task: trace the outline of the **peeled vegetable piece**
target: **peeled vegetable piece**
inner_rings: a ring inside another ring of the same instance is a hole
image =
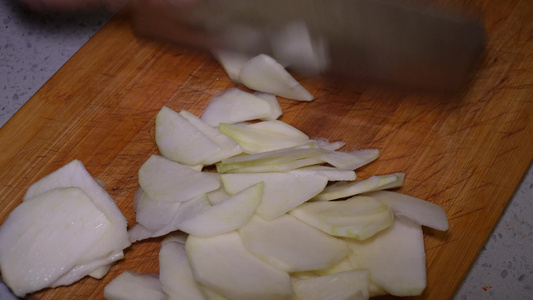
[[[187,256],[185,249],[185,241],[181,241],[181,237],[176,237],[175,235],[171,235],[162,241],[161,248],[159,254],[159,260],[160,272],[159,279],[162,288],[168,296],[168,300],[180,300],[184,299],[191,300],[203,300],[204,298],[199,284],[195,281]]]
[[[253,217],[248,224],[238,231],[246,248],[255,255],[272,265],[286,272],[296,272],[322,269],[330,266],[349,254],[349,250],[347,244],[343,241],[335,238],[315,228],[304,223],[289,215],[285,214],[271,221],[267,221],[257,216]]]
[[[271,220],[282,215],[313,197],[324,189],[328,181],[326,177],[315,175],[303,176],[287,173],[235,173],[233,174],[222,174],[221,177],[224,187],[229,194],[235,194],[248,187],[259,182],[264,182],[264,188],[261,203],[257,209],[256,214],[266,219]]]
[[[318,175],[326,177],[330,181],[351,181],[356,179],[356,175],[355,171],[351,170],[343,170],[332,167],[316,165],[317,166],[312,166],[304,167],[296,169],[289,171],[290,173],[300,175]]]
[[[369,283],[369,274],[368,270],[353,270],[325,276],[315,277],[303,279],[293,279],[292,282],[295,295],[294,300],[362,300],[369,299],[369,293],[368,289]]]
[[[212,98],[202,113],[201,120],[214,127],[218,127],[220,123],[235,123],[258,119],[267,118],[272,114],[271,106],[268,102],[257,96],[236,88],[231,88]]]
[[[205,165],[209,165],[217,162],[223,159],[231,157],[242,153],[242,149],[240,145],[235,141],[229,137],[221,133],[219,129],[212,127],[193,114],[187,111],[183,110],[178,113],[192,124],[196,128],[203,134],[217,144],[221,149],[216,153],[203,160],[201,163]]]
[[[341,182],[333,184],[327,187],[318,195],[311,200],[317,201],[326,201],[344,198],[368,192],[385,189],[399,187],[403,186],[404,179],[405,175],[402,173],[391,174],[378,176],[373,176],[368,179],[360,181],[347,183],[345,182]]]
[[[181,224],[211,208],[211,205],[205,193],[188,201],[176,203],[180,205],[176,211],[170,210],[167,211],[168,216],[163,217],[166,221],[170,217],[171,219],[162,227],[156,231],[152,231],[145,227],[140,223],[138,223],[128,231],[130,239],[132,242],[149,238],[161,236],[174,231],[181,229]],[[162,202],[165,204],[172,204],[169,202]]]
[[[55,286],[54,282],[75,266],[89,249],[110,231],[112,225],[103,212],[98,209],[85,192],[79,188],[57,188],[38,195],[15,208],[0,228],[0,267],[3,279],[16,295],[20,297],[47,287]]]
[[[198,236],[210,236],[228,232],[238,229],[245,225],[250,219],[261,202],[264,184],[260,182],[249,187],[235,194],[226,200],[209,208],[202,212],[181,222],[178,228],[187,233]]]
[[[396,217],[401,218],[406,218],[418,224],[442,231],[448,230],[449,225],[446,213],[442,207],[433,203],[407,195],[395,192],[385,191],[378,191],[367,194],[372,197],[384,203],[391,208]]]
[[[293,293],[289,274],[279,270],[250,253],[244,246],[238,233],[234,231],[229,233],[203,238],[190,235],[186,243],[186,251],[196,280],[201,284],[221,295],[233,300],[266,299],[290,299]]]
[[[238,156],[226,159],[216,164],[217,171],[220,173],[240,173],[263,172],[285,172],[306,166],[323,163],[319,156],[323,153],[323,150],[315,148],[312,142],[305,145],[260,153],[247,155]]]
[[[183,202],[192,199],[210,191],[217,189],[220,185],[217,179],[202,172],[195,171],[188,167],[162,157],[153,154],[139,169],[139,183],[149,198],[155,201],[170,202]]]
[[[396,219],[393,225],[388,229],[378,234],[372,238],[361,242],[353,240],[346,239],[353,252],[349,257],[354,267],[365,268],[369,269],[371,281],[372,280],[392,295],[399,296],[413,296],[420,295],[426,287],[426,270],[424,244],[421,226],[408,220]]]
[[[354,170],[371,162],[375,160],[379,157],[379,150],[375,149],[364,149],[360,150],[356,150],[348,152],[336,151],[332,151],[322,154],[321,157],[324,161],[340,169],[350,170]]]
[[[282,114],[282,110],[277,99],[275,95],[267,93],[259,92],[255,92],[254,95],[261,98],[267,102],[270,105],[271,109],[271,115],[261,119],[264,120],[275,120],[281,116]]]
[[[155,134],[155,139],[162,156],[171,160],[187,165],[195,165],[199,164],[206,159],[220,151],[220,147],[216,143],[206,136],[178,113],[167,107],[163,106],[156,117]]]
[[[74,160],[39,180],[30,186],[24,196],[23,201],[31,201],[35,196],[53,189],[63,187],[78,187],[84,191],[99,210],[103,212],[111,224],[111,226],[108,233],[88,250],[80,261],[65,277],[60,279],[57,284],[66,285],[76,281],[85,276],[90,274],[96,269],[103,265],[106,265],[123,258],[122,250],[131,245],[127,231],[127,221],[113,199],[99,183],[92,177],[84,166],[80,160]],[[101,277],[101,273],[97,276]]]
[[[233,51],[220,49],[216,49],[211,51],[218,62],[219,62],[227,74],[234,83],[240,83],[239,79],[239,75],[241,67],[252,57],[240,51]]]
[[[312,101],[314,98],[305,88],[286,71],[284,67],[269,56],[264,54],[261,54],[249,60],[240,70],[239,79],[243,85],[253,90],[263,92],[269,93],[289,99],[304,101]]]
[[[387,206],[375,199],[364,196],[356,196],[344,201],[332,201],[308,202],[301,205],[292,210],[290,214],[303,222],[315,227],[333,236],[348,237],[360,240],[364,240],[389,227],[393,224],[394,218],[392,212]]]
[[[220,131],[234,140],[239,143],[245,153],[251,154],[272,151],[291,147],[300,146],[309,143],[310,141],[307,135],[293,127],[281,121],[274,120],[250,124],[243,123],[229,124],[223,123],[219,125]]]
[[[151,199],[146,195],[141,187],[138,187],[134,195],[133,202],[134,209],[137,223],[142,224],[147,229],[153,232],[160,230],[166,226],[172,219],[175,214],[178,210],[182,202],[167,202],[155,201]]]
[[[125,271],[118,276],[104,288],[104,297],[108,300],[163,300],[167,299],[166,295],[161,287],[157,276],[150,274],[142,274],[131,271]]]

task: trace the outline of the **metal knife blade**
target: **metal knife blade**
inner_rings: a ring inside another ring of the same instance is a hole
[[[484,27],[480,20],[395,0],[201,0],[185,15],[186,23],[197,31],[217,37],[223,48],[255,54],[265,53],[272,55],[276,46],[273,38],[292,24],[305,24],[312,41],[322,46],[323,54],[327,56],[327,68],[321,71],[327,74],[334,74],[352,78],[361,78],[365,80],[383,82],[395,85],[448,90],[457,89],[465,85],[476,66],[485,47],[486,35]],[[289,61],[289,66],[299,71],[309,70],[306,66],[299,65],[291,66]]]

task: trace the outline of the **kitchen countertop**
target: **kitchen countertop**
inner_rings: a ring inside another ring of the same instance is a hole
[[[29,13],[20,8],[14,0],[1,0],[0,6],[0,127],[4,125],[63,64],[112,16],[108,13],[104,12],[88,14],[62,15],[37,15]],[[530,167],[504,214],[488,240],[456,296],[457,300],[470,299],[533,299],[533,167]],[[0,287],[0,299],[9,299],[5,287]]]

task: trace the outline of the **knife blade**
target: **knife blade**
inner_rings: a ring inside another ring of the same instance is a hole
[[[168,9],[163,9],[140,22],[145,33],[170,36],[174,34],[162,15],[176,24],[186,24],[189,32],[195,32],[196,36],[212,37],[217,47],[252,54],[266,53],[278,59],[280,49],[290,48],[280,44],[280,40],[297,50],[285,64],[297,72],[317,72],[401,86],[418,87],[427,89],[456,90],[466,85],[479,62],[486,44],[486,33],[482,22],[478,19],[395,0],[255,0],[201,0],[178,14]],[[293,41],[302,40],[310,46],[320,62],[298,59],[305,56],[306,49]],[[145,15],[149,10],[144,4],[140,10]],[[163,26],[153,26],[154,23],[163,23]],[[291,31],[299,34],[286,35]]]

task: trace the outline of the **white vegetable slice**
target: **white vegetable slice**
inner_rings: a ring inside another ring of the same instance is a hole
[[[285,214],[271,221],[267,221],[258,216],[254,216],[247,225],[238,230],[242,240],[246,248],[251,252],[260,258],[283,271],[290,272],[297,272],[327,268],[349,254],[349,249],[345,242],[335,238],[315,228],[304,223],[289,215]]]
[[[153,155],[139,168],[139,183],[149,198],[155,201],[170,202],[183,202],[192,199],[210,191],[217,189],[220,185],[218,180],[202,172],[199,172],[178,163],[157,155]]]
[[[67,187],[78,187],[84,191],[99,210],[103,212],[112,225],[109,232],[96,244],[84,254],[81,264],[86,264],[94,260],[101,259],[107,257],[112,253],[123,250],[131,245],[127,231],[127,223],[126,219],[111,196],[106,191],[91,175],[80,160],[74,160],[39,180],[30,186],[24,196],[23,201],[28,201],[40,194],[56,188]],[[92,269],[87,267],[81,268],[77,268],[76,274],[73,278],[80,278],[91,273],[94,269],[100,266],[96,264],[91,264]]]
[[[348,257],[348,256],[327,268],[316,270],[313,272],[319,276],[325,276],[334,274],[342,272],[351,271],[355,269],[352,265]]]
[[[202,237],[215,235],[224,233],[238,229],[245,225],[250,219],[261,202],[264,184],[260,182],[249,187],[235,194],[228,199],[216,205],[180,222],[179,229],[185,232],[193,235]]]
[[[134,210],[136,214],[136,221],[141,224],[150,231],[155,232],[165,227],[172,219],[175,214],[178,210],[182,202],[167,202],[155,201],[149,198],[140,186],[139,186],[134,194],[133,201]]]
[[[231,300],[210,289],[204,286],[201,286],[204,297],[208,300]]]
[[[388,191],[379,191],[375,192],[369,193],[367,195],[376,199],[384,203],[390,207],[397,218],[405,218],[424,226],[443,231],[448,230],[449,226],[445,210],[440,206],[431,202],[400,193]]]
[[[291,211],[290,214],[302,221],[323,231],[334,236],[348,237],[360,240],[364,240],[385,229],[391,226],[394,220],[393,214],[387,206],[379,201],[369,197],[363,196],[356,196],[344,201],[331,201],[309,202],[302,204]]]
[[[310,101],[315,98],[287,72],[284,67],[269,56],[264,54],[261,54],[249,60],[240,70],[239,78],[241,83],[252,90],[269,93],[289,99],[304,101]]]
[[[167,299],[166,295],[161,288],[158,277],[152,274],[142,274],[131,271],[125,271],[110,282],[104,289],[104,297],[108,300],[144,300],[148,299],[159,300],[163,300]]]
[[[218,128],[212,127],[193,114],[187,111],[183,110],[178,113],[193,125],[193,126],[219,146],[220,149],[217,153],[210,156],[202,161],[202,164],[209,165],[215,163],[219,161],[242,153],[242,149],[240,145],[235,141],[229,137],[221,133]]]
[[[51,286],[55,281],[74,267],[91,247],[109,233],[112,225],[103,212],[99,210],[84,191],[79,188],[56,188],[40,194],[29,201],[24,202],[15,208],[4,222],[0,228],[0,265],[3,279],[18,297]]]
[[[353,196],[364,193],[373,191],[399,187],[403,186],[405,174],[403,173],[393,173],[395,174],[390,174],[378,176],[372,176],[368,179],[354,182],[341,182],[333,184],[325,188],[322,192],[312,199],[315,201],[326,201],[344,198]]]
[[[337,168],[326,166],[316,165],[314,166],[309,166],[296,169],[289,171],[290,173],[300,175],[318,175],[326,177],[330,181],[351,181],[356,179],[356,175],[355,171],[351,170],[342,170]],[[315,197],[316,199],[320,194]]]
[[[180,229],[181,228],[181,224],[211,208],[211,204],[204,193],[196,198],[180,203],[179,208],[174,212],[169,210],[169,217],[173,218],[161,228],[155,231],[150,230],[139,223],[138,223],[128,231],[129,237],[132,242],[149,238],[161,236]]]
[[[295,296],[293,299],[298,300],[362,300],[369,299],[369,293],[368,289],[369,281],[369,270],[353,270],[325,276],[315,277],[304,279],[292,279]]]
[[[279,270],[250,253],[244,246],[238,233],[234,231],[229,233],[203,238],[190,235],[186,243],[186,250],[195,278],[199,283],[228,298],[236,300],[263,299],[290,299],[292,295],[292,287],[288,273]]]
[[[354,240],[346,239],[353,252],[349,257],[352,263],[355,267],[366,268],[370,270],[370,278],[390,294],[397,296],[413,296],[420,295],[426,286],[426,270],[424,244],[422,230],[420,225],[407,220],[396,219],[393,226],[370,239],[361,242]]]
[[[216,166],[218,173],[255,172],[284,172],[302,167],[324,162],[319,156],[324,152],[321,149],[313,148],[312,144],[306,144],[306,145],[260,153],[233,157],[219,162]]]
[[[326,177],[315,175],[303,176],[287,173],[235,173],[231,174],[222,174],[221,177],[224,187],[229,194],[235,194],[252,185],[260,182],[264,182],[263,196],[260,204],[255,213],[266,219],[271,220],[280,216],[311,198],[322,191],[326,185],[328,181]]]
[[[252,94],[236,88],[231,88],[212,98],[202,113],[200,118],[209,125],[214,127],[218,127],[220,123],[235,123],[258,119],[269,117],[272,113],[270,104],[261,98]]]
[[[181,242],[181,237],[175,237],[171,235],[162,241],[161,248],[159,254],[159,266],[160,272],[159,279],[163,290],[168,296],[168,300],[180,300],[184,299],[191,300],[203,300],[204,298],[199,284],[195,281],[187,256],[185,249],[185,242]]]
[[[293,127],[281,121],[274,120],[251,124],[241,123],[230,124],[222,123],[219,126],[220,131],[240,144],[244,152],[252,154],[277,150],[292,147],[300,146],[309,143],[309,139],[307,135]]]
[[[240,83],[239,78],[239,74],[242,67],[252,56],[245,54],[240,51],[233,51],[222,49],[212,50],[213,55],[220,64],[230,78],[234,83]]]
[[[356,150],[348,152],[336,151],[332,151],[324,153],[321,157],[324,161],[338,168],[348,170],[354,170],[373,161],[379,157],[379,150],[375,149],[363,149],[361,150]]]
[[[155,139],[162,156],[171,160],[187,165],[196,165],[201,163],[221,150],[218,145],[189,122],[178,113],[164,105],[156,116],[155,135]]]
[[[96,278],[105,276],[107,271],[110,269],[113,263],[124,258],[124,254],[122,250],[118,250],[107,255],[88,261],[84,258],[79,261],[76,266],[75,266],[62,276],[55,281],[51,286],[54,287],[71,284],[71,283],[75,282],[88,275]],[[103,238],[98,243],[93,244],[92,248],[97,248],[101,245]],[[89,274],[88,270],[91,270]]]
[[[268,93],[259,92],[255,92],[254,95],[258,96],[264,100],[270,105],[271,109],[271,115],[261,119],[264,120],[275,120],[279,118],[282,114],[282,110],[277,99],[275,95]]]

